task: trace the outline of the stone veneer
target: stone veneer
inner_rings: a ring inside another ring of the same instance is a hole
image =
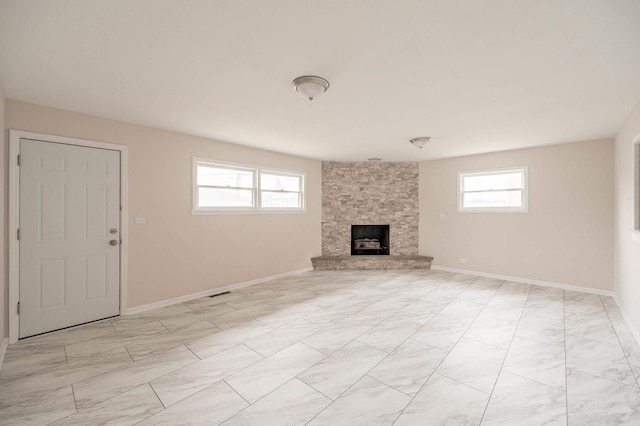
[[[414,256],[418,254],[419,194],[419,164],[415,162],[322,162],[322,256],[350,256],[351,234],[351,225],[382,224],[390,224],[390,256]]]

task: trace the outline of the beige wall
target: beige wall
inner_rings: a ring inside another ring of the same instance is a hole
[[[420,172],[420,254],[434,256],[434,265],[597,289],[613,290],[613,140],[601,140],[422,162]],[[457,171],[522,166],[529,166],[529,214],[457,213]],[[467,263],[459,263],[460,258],[466,259]],[[442,212],[446,220],[439,219]]]
[[[640,328],[640,243],[631,241],[631,231],[634,226],[633,214],[634,210],[634,172],[633,161],[634,157],[633,144],[640,141],[640,103],[638,105],[621,128],[615,140],[615,245],[614,264],[615,292],[621,308],[626,312],[633,324],[637,334]]]
[[[2,198],[3,202],[0,208],[0,239],[2,242],[0,249],[0,285],[0,345],[4,338],[8,338],[8,323],[7,318],[8,308],[7,304],[8,296],[8,281],[6,264],[7,260],[8,243],[5,237],[7,202],[7,189],[6,185],[7,179],[7,170],[6,159],[8,148],[6,141],[8,138],[8,134],[5,130],[4,124],[5,118],[5,99],[0,87],[0,128],[2,132],[0,139],[3,143],[3,147],[0,151],[0,186],[2,193]]]
[[[6,128],[127,145],[129,149],[129,272],[128,306],[132,307],[228,285],[310,267],[310,258],[321,254],[320,229],[320,162],[121,122],[14,101],[6,100]],[[307,172],[307,214],[191,215],[192,197],[192,156]],[[146,217],[145,225],[134,225],[135,217]]]

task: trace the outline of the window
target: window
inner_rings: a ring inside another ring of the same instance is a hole
[[[527,177],[528,171],[527,167],[519,167],[515,168],[462,172],[458,172],[458,186],[459,190],[458,207],[458,212],[487,212],[510,213],[524,213],[528,211]]]
[[[269,212],[304,211],[304,173],[263,169],[257,166],[239,165],[211,161],[204,159],[194,158],[194,178],[193,213],[200,214],[226,212]]]

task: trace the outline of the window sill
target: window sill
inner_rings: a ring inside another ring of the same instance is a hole
[[[636,243],[639,244],[640,244],[640,231],[636,230],[632,230],[631,233],[631,240]]]
[[[203,215],[244,215],[283,214],[306,214],[306,210],[256,210],[238,211],[226,210],[214,211],[192,210],[191,214],[196,216]]]
[[[457,213],[498,213],[502,214],[506,213],[519,214],[524,214],[529,213],[528,208],[524,209],[520,208],[510,209],[486,208],[468,208],[464,209],[458,209]]]

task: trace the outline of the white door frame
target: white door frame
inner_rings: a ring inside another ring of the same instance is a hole
[[[9,271],[9,316],[9,343],[17,343],[19,336],[19,317],[17,311],[17,306],[19,299],[19,245],[17,237],[17,232],[19,225],[19,187],[20,189],[18,159],[21,138],[33,139],[41,141],[94,148],[99,148],[119,151],[121,155],[121,172],[120,177],[121,185],[120,202],[121,208],[120,217],[122,242],[120,248],[120,315],[125,316],[127,309],[128,233],[128,146],[59,136],[28,132],[9,129],[9,225],[8,229],[9,257],[8,267]]]

